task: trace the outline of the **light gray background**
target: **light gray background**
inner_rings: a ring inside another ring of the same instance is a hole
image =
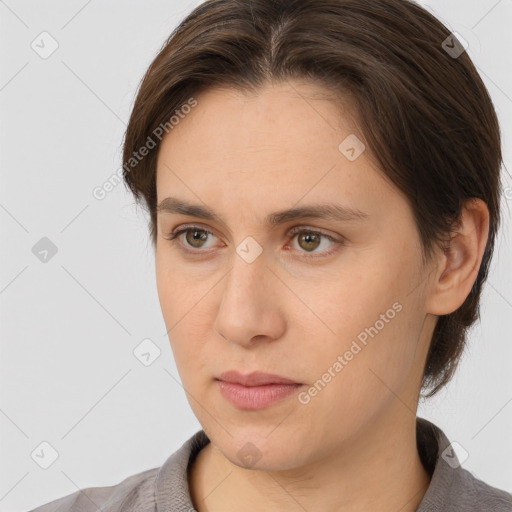
[[[172,357],[156,291],[153,250],[148,240],[147,220],[121,183],[100,202],[91,193],[120,168],[122,138],[139,81],[168,35],[182,17],[201,2],[94,0],[26,1],[0,0],[0,173],[0,223],[2,231],[0,278],[1,323],[0,470],[0,510],[25,511],[85,487],[113,485],[130,475],[159,466],[201,426],[191,412]],[[470,454],[463,466],[488,483],[512,492],[512,300],[510,216],[512,178],[503,171],[509,199],[503,202],[503,223],[489,281],[484,290],[481,322],[472,330],[469,349],[454,381],[437,398],[420,407],[420,415],[435,422]],[[502,126],[506,167],[511,171],[512,106],[511,42],[512,0],[433,0],[422,3],[452,30],[461,34],[470,44],[468,51],[477,66],[495,103]],[[135,347],[148,337],[161,349],[161,356],[148,368],[132,355]],[[30,46],[43,30],[49,32],[60,46],[48,59],[42,59]],[[58,451],[58,459],[47,469],[42,469],[30,455],[45,440]],[[47,237],[59,248],[57,254],[44,264],[31,251],[40,238]]]

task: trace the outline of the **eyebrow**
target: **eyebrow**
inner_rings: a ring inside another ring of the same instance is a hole
[[[351,208],[335,204],[316,204],[297,207],[275,212],[268,214],[265,220],[265,224],[271,227],[291,221],[306,218],[343,221],[362,221],[368,219],[369,215],[355,208]],[[174,197],[167,197],[160,202],[156,207],[157,213],[180,214],[215,221],[224,224],[221,218],[212,210],[205,206],[197,204],[192,204]]]

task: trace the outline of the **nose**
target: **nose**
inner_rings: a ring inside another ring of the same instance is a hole
[[[214,324],[214,328],[220,336],[229,342],[248,348],[263,341],[269,342],[278,339],[283,335],[286,326],[281,298],[286,289],[281,282],[267,266],[267,261],[264,250],[255,260],[248,264],[238,253],[234,254],[232,267],[226,276],[223,285],[221,299]]]

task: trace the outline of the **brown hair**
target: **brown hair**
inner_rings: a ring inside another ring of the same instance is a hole
[[[439,317],[433,335],[423,377],[423,388],[431,388],[426,397],[432,396],[451,379],[464,348],[467,331],[479,316],[479,296],[488,272],[499,222],[501,147],[498,119],[487,90],[468,55],[447,28],[428,11],[409,0],[208,0],[191,12],[173,31],[142,79],[124,139],[123,158],[123,178],[138,202],[142,198],[150,216],[151,240],[156,247],[156,164],[161,131],[172,129],[171,117],[204,88],[221,85],[256,92],[264,83],[297,78],[316,81],[337,92],[340,98],[351,98],[366,145],[376,157],[381,169],[410,202],[422,243],[424,262],[432,253],[433,244],[447,244],[454,224],[459,220],[462,206],[469,198],[480,198],[487,204],[490,215],[489,236],[477,278],[466,300],[456,311]],[[140,159],[133,156],[151,140],[156,148]]]

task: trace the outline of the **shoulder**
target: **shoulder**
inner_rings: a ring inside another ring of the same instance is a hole
[[[93,487],[85,488],[38,507],[29,512],[96,512],[100,510],[104,512],[132,511],[143,512],[155,512],[154,482],[160,468],[154,468],[128,477],[115,485],[102,487]]]
[[[512,512],[512,494],[492,486],[479,479],[466,469],[460,468],[457,480],[458,485],[455,485],[454,501],[461,510],[499,512]]]
[[[425,467],[432,475],[431,482],[417,512],[512,512],[512,494],[492,486],[477,478],[473,473],[463,468],[455,452],[454,446],[441,429],[432,423],[422,418],[418,418],[417,427],[417,437],[419,453]]]
[[[33,509],[29,512],[153,512],[157,510],[193,510],[190,497],[187,476],[188,467],[200,450],[210,441],[204,430],[200,430],[183,443],[181,447],[169,456],[162,466],[147,470],[128,477],[115,485],[104,487],[92,487],[80,489],[73,493]]]

